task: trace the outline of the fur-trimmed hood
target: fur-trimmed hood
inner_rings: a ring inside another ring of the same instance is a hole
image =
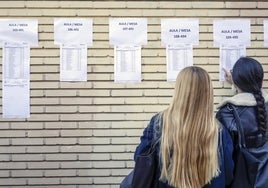
[[[256,101],[253,95],[254,94],[248,93],[238,93],[232,97],[226,98],[221,102],[217,105],[217,107],[218,109],[227,104],[228,103],[230,103],[239,106],[256,106]],[[265,102],[268,102],[268,95],[267,91],[263,90],[262,89],[262,94],[264,98]]]

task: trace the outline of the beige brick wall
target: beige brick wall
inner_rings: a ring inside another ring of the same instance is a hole
[[[14,188],[29,187],[47,187],[82,188],[86,187],[107,188],[116,188],[122,179],[130,170],[133,166],[133,152],[139,141],[139,136],[153,114],[166,108],[172,97],[174,83],[166,83],[165,49],[161,45],[160,24],[162,18],[198,18],[200,25],[200,42],[198,46],[194,46],[194,64],[201,66],[208,70],[213,80],[215,91],[215,105],[225,96],[232,95],[229,85],[218,82],[219,49],[213,46],[212,21],[217,18],[251,18],[251,46],[247,48],[247,55],[255,57],[262,62],[266,73],[264,87],[268,88],[268,48],[263,46],[263,19],[267,19],[268,7],[268,2],[249,1],[245,2],[221,1],[90,1],[51,1],[0,1],[0,18],[33,18],[38,19],[39,27],[39,46],[31,49],[31,117],[27,119],[0,119],[0,187]],[[142,47],[142,83],[113,83],[113,47],[109,44],[108,25],[109,17],[144,17],[148,19],[148,44]],[[93,19],[93,46],[88,48],[88,82],[59,82],[59,46],[54,45],[53,23],[54,17],[80,17]],[[0,62],[2,62],[2,49],[0,49]]]

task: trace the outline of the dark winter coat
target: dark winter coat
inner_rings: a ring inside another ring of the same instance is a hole
[[[219,110],[216,115],[216,117],[220,122],[228,131],[232,139],[232,144],[234,149],[232,155],[235,162],[237,158],[237,149],[238,135],[236,122],[230,105],[233,105],[236,109],[240,118],[243,128],[247,146],[248,148],[257,147],[261,144],[263,140],[259,139],[255,139],[257,134],[261,134],[258,131],[258,121],[256,115],[256,101],[254,97],[251,93],[240,93],[232,97],[226,99],[221,102],[217,107]],[[268,94],[263,90],[263,95],[265,102],[266,110],[268,113]],[[234,169],[235,171],[235,166]]]
[[[224,127],[220,127],[219,146],[219,157],[220,171],[220,175],[216,177],[212,180],[210,184],[204,186],[204,188],[225,188],[226,185],[229,185],[232,180],[233,176],[232,171],[233,173],[233,168],[234,166],[232,158],[232,154],[233,150],[231,137],[230,136],[227,131]],[[134,156],[134,160],[136,160],[137,155],[143,153],[149,149],[151,145],[157,141],[161,140],[161,131],[162,123],[159,114],[155,114],[151,119],[150,122],[146,128],[144,129],[143,134],[140,138],[140,143],[137,147]],[[159,181],[157,187],[154,188],[173,188],[170,186],[166,184],[168,183],[164,183]],[[161,162],[159,162],[159,166],[157,174],[158,174],[158,178],[160,177],[161,167]],[[158,151],[158,156],[160,152],[160,144],[159,142],[156,146],[156,150]]]

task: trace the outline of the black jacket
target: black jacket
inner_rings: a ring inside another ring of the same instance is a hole
[[[235,146],[236,145],[237,137],[237,129],[235,120],[230,104],[234,105],[235,109],[236,108],[239,115],[244,132],[246,140],[248,140],[248,147],[256,147],[255,143],[254,141],[250,141],[250,138],[255,136],[255,135],[259,134],[258,121],[256,115],[256,101],[253,95],[249,93],[240,93],[232,97],[226,99],[221,103],[218,106],[219,110],[217,114],[216,113],[216,118],[227,128],[233,139],[234,145]],[[265,100],[266,104],[266,110],[268,113],[268,94],[265,92],[263,92],[263,96]],[[268,114],[267,113],[267,118],[268,118]],[[268,119],[267,120],[268,123]]]

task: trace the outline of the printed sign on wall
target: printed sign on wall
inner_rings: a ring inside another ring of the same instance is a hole
[[[30,46],[38,46],[38,21],[34,19],[0,19],[0,44],[3,49],[3,81],[2,79],[3,96],[2,100],[3,106],[3,118],[30,118]]]
[[[60,45],[60,81],[87,81],[87,46],[92,46],[92,19],[74,18],[54,18],[54,43]]]
[[[264,46],[268,46],[268,20],[264,20],[263,22],[264,36]]]
[[[166,53],[167,59],[166,57],[167,71],[167,81],[175,81],[178,74],[182,69],[188,66],[193,66],[193,45],[199,45],[199,19],[161,19],[161,39],[162,45],[166,46]]]
[[[248,19],[229,19],[225,20],[214,20],[213,26],[214,46],[219,46],[220,48],[220,52],[219,75],[219,81],[226,81],[223,69],[230,71],[235,63],[241,56],[245,56],[246,54],[246,46],[250,46],[250,20]]]
[[[114,46],[114,82],[141,82],[141,45],[147,44],[147,19],[143,18],[110,18],[109,23],[109,36],[110,44]]]

